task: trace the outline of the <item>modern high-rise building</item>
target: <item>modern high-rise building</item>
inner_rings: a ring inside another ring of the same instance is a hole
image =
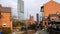
[[[36,17],[37,22],[39,22],[39,14],[37,12]]]
[[[18,0],[18,17],[19,21],[25,20],[24,19],[24,1],[22,0]]]
[[[40,15],[40,20],[41,22],[44,16],[44,6],[41,6]]]

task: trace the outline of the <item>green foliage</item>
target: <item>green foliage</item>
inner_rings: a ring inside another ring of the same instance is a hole
[[[7,34],[11,33],[11,30],[9,29],[5,29],[7,30],[2,30],[2,34]]]
[[[20,24],[20,26],[25,26],[24,22],[19,22]]]
[[[12,22],[13,26],[14,27],[21,26],[25,26],[24,22],[23,21],[13,20],[13,24]]]
[[[14,22],[13,24],[13,28],[14,27],[18,26],[18,22]]]
[[[36,30],[36,24],[32,24],[28,26],[30,26],[30,29],[32,29]]]

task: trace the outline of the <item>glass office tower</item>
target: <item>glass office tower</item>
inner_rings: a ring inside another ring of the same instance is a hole
[[[18,17],[19,21],[24,20],[24,1],[22,0],[18,0]]]

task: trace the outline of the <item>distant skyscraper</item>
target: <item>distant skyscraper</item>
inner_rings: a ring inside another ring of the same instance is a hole
[[[18,18],[20,21],[24,20],[24,1],[22,0],[18,0]]]
[[[39,14],[37,13],[36,15],[36,19],[39,23]]]

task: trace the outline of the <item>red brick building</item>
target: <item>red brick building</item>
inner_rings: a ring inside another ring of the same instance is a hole
[[[9,7],[3,7],[1,4],[0,7],[0,28],[5,27],[6,27],[10,28],[11,26],[11,19],[10,21],[11,15],[11,8]]]
[[[43,26],[47,26],[48,24],[48,17],[52,16],[51,17],[51,20],[53,18],[54,19],[58,17],[56,15],[60,13],[60,3],[56,2],[52,0],[50,1],[45,4],[44,5],[44,17]]]
[[[26,25],[33,24],[35,23],[34,18],[35,17],[30,15],[30,19],[28,20],[24,20],[24,22]]]

